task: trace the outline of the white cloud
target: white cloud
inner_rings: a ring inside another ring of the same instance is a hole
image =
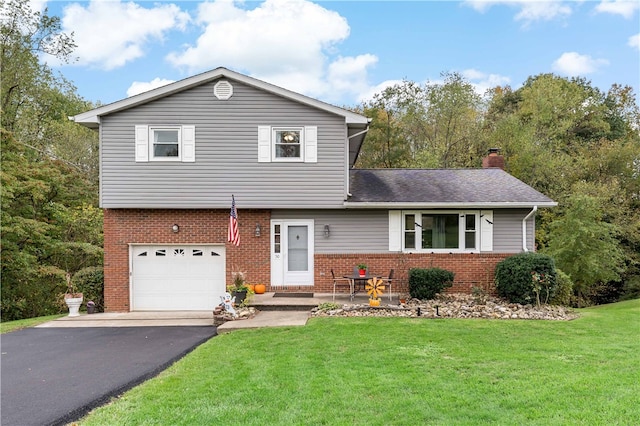
[[[134,81],[131,85],[127,90],[127,96],[129,97],[151,90],[174,82],[174,80],[170,80],[158,78],[156,78],[149,82],[142,82]]]
[[[29,0],[29,7],[30,5],[32,11],[35,12],[43,12],[44,10],[47,6],[48,1],[46,0]]]
[[[514,8],[519,9],[519,12],[515,15],[514,20],[519,21],[523,21],[525,26],[536,21],[547,21],[568,16],[572,14],[572,9],[567,2],[561,1],[546,1],[518,0],[466,0],[465,3],[476,10],[483,13],[493,6],[505,5]]]
[[[629,37],[628,42],[628,44],[629,46],[637,49],[640,50],[640,33]]]
[[[106,70],[122,67],[127,63],[143,56],[145,48],[151,40],[162,40],[166,33],[173,29],[184,29],[190,17],[175,5],[171,4],[159,4],[151,8],[144,8],[133,2],[125,3],[118,1],[103,1],[93,0],[85,7],[79,3],[73,3],[65,8],[62,20],[62,25],[65,32],[74,32],[74,39],[78,47],[74,52],[78,59],[77,65],[93,65]]]
[[[468,69],[461,72],[462,76],[465,77],[474,88],[475,92],[482,96],[486,93],[486,91],[497,86],[501,86],[508,85],[512,80],[508,77],[497,74],[489,74],[473,69]]]
[[[620,15],[627,19],[631,19],[636,10],[640,10],[640,3],[636,0],[631,1],[627,0],[604,0],[596,6],[595,11],[602,13],[607,13]]]
[[[600,68],[609,64],[608,60],[602,59],[595,59],[588,55],[581,55],[576,52],[564,52],[557,60],[553,62],[552,67],[553,70],[563,75],[570,76],[579,76],[589,74],[595,72]]]
[[[374,86],[369,87],[368,89],[360,93],[358,97],[358,103],[365,103],[373,100],[375,95],[383,92],[387,88],[402,84],[404,80],[386,80]]]
[[[203,32],[194,44],[186,46],[182,51],[169,53],[167,60],[177,67],[186,68],[189,74],[222,66],[250,73],[252,76],[306,95],[328,99],[344,99],[345,91],[354,95],[367,89],[367,70],[377,62],[377,58],[370,54],[332,59],[337,51],[338,45],[350,36],[350,28],[346,20],[337,13],[305,0],[267,0],[252,9],[243,9],[244,3],[239,1],[216,0],[199,5],[197,20],[203,27]]]

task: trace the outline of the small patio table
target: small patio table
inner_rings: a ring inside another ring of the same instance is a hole
[[[350,281],[350,300],[352,301],[354,297],[357,290],[356,284],[360,285],[361,284],[363,288],[368,280],[374,278],[378,278],[382,276],[378,274],[374,274],[368,273],[363,276],[358,274],[346,275],[342,276]]]

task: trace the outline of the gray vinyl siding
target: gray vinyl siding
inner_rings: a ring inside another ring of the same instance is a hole
[[[336,210],[332,211],[310,210],[287,211],[276,210],[272,212],[272,219],[278,220],[287,219],[314,219],[314,226],[315,254],[362,253],[388,253],[389,241],[389,235],[388,226],[389,222],[387,210]],[[325,238],[324,233],[324,224],[330,225],[330,238]]]
[[[275,220],[292,219],[301,219],[314,220],[315,252],[319,254],[362,253],[388,253],[389,241],[389,219],[387,210],[336,210],[332,211],[312,210],[273,210],[271,218]],[[522,252],[522,219],[532,210],[524,209],[511,209],[509,210],[494,210],[493,247],[495,253],[517,253]],[[527,246],[530,251],[534,251],[535,221],[533,217],[527,221]],[[330,238],[324,237],[324,224],[330,225]]]
[[[220,101],[213,94],[214,81],[130,109],[105,116],[101,118],[101,206],[107,208],[221,208],[230,206],[231,194],[235,195],[238,208],[286,208],[341,207],[344,200],[346,184],[346,127],[344,118],[264,91],[229,79],[233,86],[233,98]],[[160,125],[195,125],[195,162],[135,162],[134,125]],[[318,136],[317,163],[258,163],[258,125],[283,126],[317,126]]]
[[[522,220],[532,211],[529,209],[514,209],[510,210],[494,210],[494,225],[493,230],[494,252],[499,253],[518,253],[523,251],[522,242]],[[535,214],[527,222],[527,247],[529,251],[534,251],[535,229]]]

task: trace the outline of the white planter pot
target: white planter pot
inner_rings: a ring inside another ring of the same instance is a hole
[[[83,297],[79,297],[77,298],[65,298],[65,302],[67,305],[69,309],[69,317],[76,317],[80,315],[79,313],[79,309],[82,303],[83,299]]]

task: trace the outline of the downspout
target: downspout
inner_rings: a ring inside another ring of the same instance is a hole
[[[534,215],[538,208],[537,206],[534,206],[531,212],[526,215],[522,222],[522,245],[524,253],[529,251],[527,247],[527,230],[526,221],[532,217]]]

